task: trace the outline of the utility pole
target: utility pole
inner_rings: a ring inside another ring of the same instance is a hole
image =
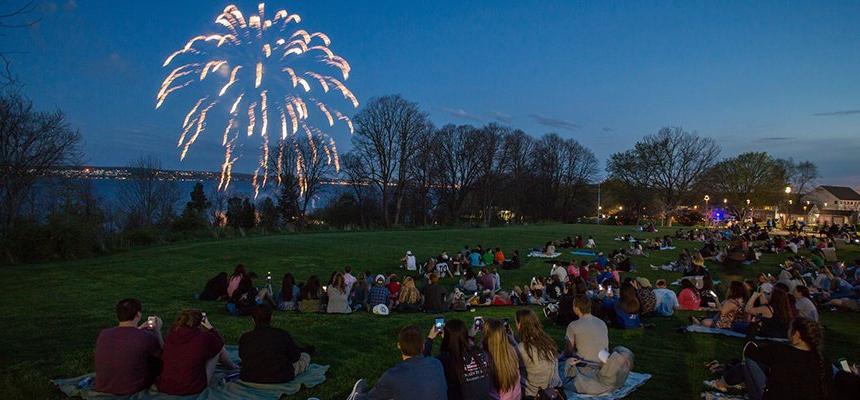
[[[597,220],[596,220],[598,225],[600,224],[601,212],[602,208],[601,203],[601,188],[602,182],[598,183],[597,204]]]

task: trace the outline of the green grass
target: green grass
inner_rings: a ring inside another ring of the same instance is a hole
[[[524,256],[528,248],[569,235],[594,235],[601,250],[609,251],[622,245],[611,238],[632,228],[585,225],[536,225],[501,228],[298,234],[186,243],[147,248],[89,260],[2,268],[4,287],[0,294],[0,340],[2,344],[0,394],[1,399],[41,399],[58,397],[48,379],[76,376],[93,370],[93,344],[100,329],[114,325],[113,307],[118,299],[132,296],[142,300],[145,314],[158,314],[170,322],[182,308],[203,308],[229,343],[236,343],[241,334],[252,327],[250,319],[227,316],[221,303],[195,301],[193,296],[217,271],[229,271],[240,261],[262,275],[271,270],[276,277],[292,271],[300,281],[315,273],[325,280],[332,271],[352,264],[354,271],[395,272],[399,258],[407,248],[422,258],[446,249],[453,254],[465,244],[518,249]],[[314,362],[331,365],[324,385],[300,392],[292,398],[303,399],[313,396],[323,399],[344,399],[354,381],[361,376],[374,381],[399,358],[394,342],[398,328],[413,322],[429,329],[434,315],[412,314],[381,317],[363,313],[346,315],[279,313],[275,317],[275,325],[288,329],[299,341],[317,346]],[[654,378],[632,395],[632,399],[660,399],[697,398],[706,377],[702,362],[738,356],[744,340],[707,335],[683,335],[675,330],[684,325],[689,314],[681,312],[673,317],[654,319],[657,328],[610,332],[611,345],[626,345],[636,353],[636,371],[651,373]],[[860,359],[860,317],[856,314],[823,312],[822,318],[827,328],[827,355]],[[502,271],[503,288],[525,283],[535,274],[547,275],[550,266],[541,260],[524,258],[525,266],[518,271]],[[653,281],[659,277],[675,279],[681,274],[651,271],[647,264],[660,264],[675,258],[677,251],[653,253],[650,258],[634,258],[640,273]],[[477,313],[449,314],[448,318],[470,319],[475,315],[512,319],[515,308],[481,308]],[[763,261],[740,271],[745,278],[762,271],[774,272],[782,257],[766,256]],[[561,343],[564,330],[547,325],[548,332]],[[726,281],[728,277],[714,263],[707,263],[716,276]],[[860,252],[856,246],[840,255],[855,258]],[[679,247],[698,247],[699,243],[679,242]]]

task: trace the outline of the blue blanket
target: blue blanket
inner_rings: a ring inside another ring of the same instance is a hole
[[[571,252],[572,255],[587,256],[597,256],[596,252],[588,250],[575,250]]]
[[[699,325],[690,325],[686,327],[686,331],[694,333],[715,334],[741,338],[745,338],[747,336],[742,333],[727,329],[711,328]],[[754,339],[759,340],[768,340],[778,342],[787,342],[787,339],[780,338],[764,337],[758,336]]]
[[[57,388],[69,397],[80,397],[84,399],[105,400],[200,400],[208,399],[221,400],[241,400],[245,399],[278,400],[284,395],[291,395],[297,393],[303,386],[310,388],[325,382],[326,378],[325,374],[329,367],[316,364],[310,364],[306,371],[296,376],[293,381],[282,384],[257,384],[238,381],[223,383],[222,380],[228,371],[216,369],[214,381],[218,382],[198,395],[184,396],[173,396],[157,392],[154,386],[149,389],[130,396],[118,396],[92,391],[95,374],[91,373],[79,377],[64,379],[57,379],[51,381]],[[234,346],[225,346],[233,361],[238,361],[238,348]]]
[[[584,399],[603,400],[612,400],[624,398],[629,395],[639,387],[646,383],[651,378],[650,374],[631,372],[628,377],[623,386],[611,392],[598,395],[589,395],[576,393],[574,386],[573,380],[569,380],[562,378],[566,381],[565,390],[568,400]],[[559,376],[565,377],[565,362],[559,362]]]

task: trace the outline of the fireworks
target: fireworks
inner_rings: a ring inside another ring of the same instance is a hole
[[[353,133],[352,121],[340,111],[320,99],[331,91],[337,91],[348,105],[357,108],[359,104],[355,96],[343,82],[348,80],[351,68],[348,62],[330,49],[330,36],[320,32],[311,33],[297,27],[301,22],[301,17],[281,9],[270,19],[266,19],[265,4],[260,3],[256,13],[247,17],[234,5],[227,6],[215,19],[215,26],[223,32],[195,36],[165,59],[162,67],[171,68],[156,95],[156,109],[160,108],[171,95],[183,89],[195,88],[205,93],[197,98],[183,119],[177,146],[182,160],[207,127],[207,119],[217,115],[226,122],[221,143],[224,149],[224,161],[221,165],[219,191],[229,187],[240,141],[249,141],[257,134],[260,148],[259,162],[252,180],[256,196],[267,184],[270,172],[269,115],[277,120],[278,155],[274,159],[278,185],[284,166],[284,151],[296,151],[295,170],[301,193],[305,190],[304,163],[314,161],[304,159],[296,142],[298,135],[305,137],[311,148],[311,158],[326,156],[325,161],[339,169],[339,160],[335,141],[312,123],[312,117],[330,128],[340,124]],[[304,97],[316,90],[322,90],[316,97]]]

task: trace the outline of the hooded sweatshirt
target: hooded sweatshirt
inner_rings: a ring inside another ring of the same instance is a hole
[[[163,364],[162,372],[157,382],[158,390],[163,393],[173,395],[188,395],[201,393],[207,386],[206,362],[219,354],[224,345],[223,341],[217,333],[183,326],[172,330],[168,335],[165,341],[162,358]]]

